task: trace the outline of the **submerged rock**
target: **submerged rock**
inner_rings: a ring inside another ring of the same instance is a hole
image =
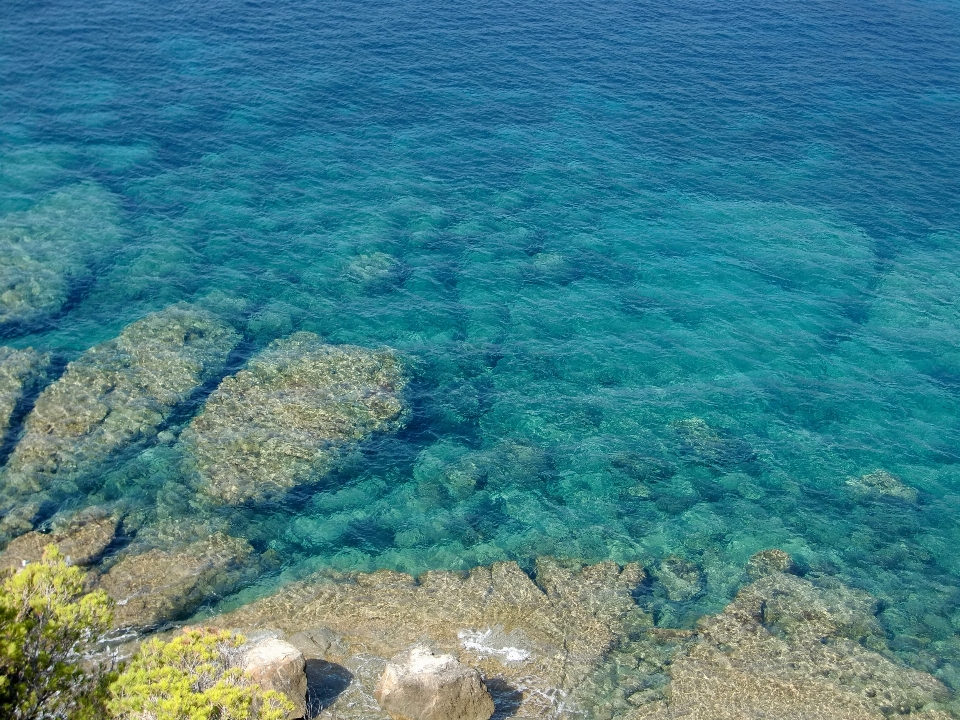
[[[251,559],[254,550],[247,541],[218,533],[209,538],[174,550],[153,549],[141,554],[127,555],[100,578],[98,584],[116,603],[114,611],[114,624],[118,627],[153,627],[165,621],[179,619],[188,615],[206,600],[231,592],[254,571]]]
[[[862,497],[874,497],[885,496],[899,499],[911,503],[916,502],[918,497],[917,490],[907,485],[897,476],[882,469],[865,474],[857,478],[850,478],[845,483],[855,495]]]
[[[6,549],[0,556],[0,570],[15,570],[30,562],[35,562],[41,559],[45,547],[52,544],[56,546],[68,564],[84,566],[91,564],[98,560],[114,539],[118,525],[117,519],[106,513],[92,509],[76,515],[64,526],[50,533],[29,532],[11,541]]]
[[[755,580],[772,574],[790,572],[793,568],[793,561],[789,554],[779,549],[767,549],[759,552],[750,557],[746,567],[747,574]]]
[[[107,193],[90,182],[57,192],[27,211],[10,214],[0,219],[0,283],[0,336],[16,334],[41,326],[62,310],[71,295],[91,279],[92,264],[120,241],[117,205]]]
[[[221,371],[228,355],[239,340],[238,334],[210,313],[187,304],[178,304],[146,317],[126,327],[118,337],[91,348],[67,367],[65,374],[41,393],[25,422],[23,436],[7,462],[7,486],[21,492],[39,492],[61,477],[71,479],[95,470],[107,459],[132,445],[152,439],[166,419],[197,387]]]
[[[305,672],[305,660],[302,652],[292,644],[275,638],[266,637],[258,641],[249,643],[242,648],[241,665],[243,672],[265,690],[272,690],[282,693],[293,703],[293,709],[287,716],[287,720],[307,717],[307,678]]]
[[[463,665],[450,654],[437,655],[426,646],[418,645],[393,657],[387,664],[374,692],[379,705],[395,720],[488,720],[495,710],[493,699],[476,670]]]
[[[400,397],[405,381],[398,359],[392,352],[325,344],[317,335],[301,331],[285,339],[273,342],[236,375],[226,378],[209,398],[204,409],[181,436],[188,453],[192,456],[208,494],[222,503],[235,504],[272,497],[327,471],[338,456],[340,449],[377,431],[393,430],[399,426],[403,408]]]
[[[6,440],[11,428],[11,423],[20,403],[45,377],[51,359],[49,353],[40,353],[30,348],[19,350],[7,347],[0,347],[0,443]]]
[[[400,262],[390,255],[379,251],[368,254],[362,254],[355,257],[348,265],[346,269],[346,277],[370,290],[383,291],[402,284],[408,273],[408,269]]]
[[[627,716],[632,720],[666,720],[674,718],[709,718],[713,720],[764,720],[771,718],[798,720],[882,720],[895,713],[933,720],[946,720],[949,716],[936,709],[937,702],[947,698],[948,690],[931,675],[900,666],[861,642],[880,648],[882,636],[874,614],[877,604],[870,596],[835,582],[822,586],[789,574],[773,573],[744,588],[721,614],[702,619],[696,632],[669,665],[670,684],[664,699],[645,704]]]
[[[417,580],[406,574],[384,571],[369,574],[325,575],[286,587],[278,593],[215,620],[220,627],[268,627],[293,635],[307,628],[324,628],[335,641],[323,642],[324,661],[341,663],[355,676],[358,689],[333,707],[340,718],[377,717],[372,694],[386,660],[418,643],[429,642],[436,651],[455,654],[487,678],[497,679],[490,689],[495,695],[521,685],[527,689],[517,700],[517,717],[546,716],[557,712],[570,692],[621,637],[651,624],[650,617],[638,608],[631,595],[645,575],[636,564],[621,567],[611,562],[590,566],[541,557],[536,564],[535,582],[512,561],[474,569],[468,574],[438,571],[425,573]]]
[[[689,561],[675,556],[663,559],[654,571],[655,577],[663,586],[669,599],[678,602],[690,600],[699,594],[703,589],[703,576],[698,567]]]
[[[698,416],[670,423],[680,438],[679,450],[682,455],[697,463],[717,469],[726,469],[754,461],[757,455],[749,444],[726,433],[715,430],[705,421]]]

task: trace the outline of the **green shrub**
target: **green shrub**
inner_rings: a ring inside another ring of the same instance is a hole
[[[101,591],[85,594],[83,587],[84,574],[76,567],[68,567],[55,547],[48,545],[41,561],[29,564],[4,580],[0,588],[0,717],[18,720],[77,718],[103,718],[102,702],[105,676],[98,666],[83,662],[83,655],[88,652],[101,634],[109,628],[111,617],[109,598]]]
[[[280,692],[263,690],[238,668],[239,649],[245,638],[228,632],[198,628],[187,630],[168,642],[158,639],[149,640],[110,687],[109,711],[118,720],[283,720],[293,708],[293,704]]]

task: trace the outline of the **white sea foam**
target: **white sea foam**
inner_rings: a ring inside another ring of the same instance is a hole
[[[497,635],[502,637],[502,633],[498,633],[493,629],[489,628],[485,630],[463,630],[458,632],[458,637],[464,649],[469,650],[481,656],[495,656],[508,663],[523,663],[530,659],[531,655],[529,651],[514,646],[506,645],[498,646]]]

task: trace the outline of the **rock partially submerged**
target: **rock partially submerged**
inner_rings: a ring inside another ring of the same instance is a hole
[[[435,654],[428,646],[418,645],[393,657],[387,664],[374,692],[379,705],[395,720],[489,720],[495,709],[493,699],[477,671],[462,664],[450,654]]]
[[[0,444],[7,440],[15,414],[26,396],[43,380],[50,362],[50,354],[40,353],[30,348],[19,350],[7,347],[0,347]]]
[[[116,534],[118,523],[117,519],[109,514],[92,509],[76,515],[64,526],[50,533],[30,532],[11,541],[4,552],[0,556],[0,570],[16,570],[30,562],[35,562],[41,559],[45,547],[52,544],[57,547],[67,563],[73,565],[87,566],[97,561],[112,542]]]
[[[41,393],[26,420],[23,436],[7,462],[7,486],[21,492],[39,492],[60,478],[72,479],[91,472],[116,453],[153,438],[164,421],[197,387],[221,371],[228,355],[240,338],[235,331],[208,312],[187,304],[178,304],[146,317],[126,327],[118,337],[91,348],[67,367],[65,374]]]
[[[222,627],[268,627],[302,638],[305,628],[322,628],[323,660],[343,664],[356,679],[359,694],[335,705],[339,718],[377,717],[372,693],[387,659],[426,639],[437,652],[454,654],[495,683],[494,696],[510,687],[517,717],[544,717],[556,714],[570,691],[581,682],[619,639],[650,625],[652,620],[635,603],[631,595],[645,576],[636,564],[621,567],[610,561],[590,566],[541,557],[536,564],[535,582],[512,561],[476,568],[467,575],[441,571],[428,572],[416,580],[408,575],[384,570],[370,574],[324,575],[286,587],[278,593],[215,620]],[[521,696],[514,691],[519,686],[527,689]]]
[[[42,326],[62,310],[70,297],[91,278],[93,264],[120,241],[117,204],[108,193],[90,182],[59,191],[25,212],[12,213],[0,219],[0,256],[4,260],[0,265],[0,336],[16,334]]]
[[[218,533],[207,539],[173,550],[153,549],[143,553],[127,555],[99,579],[99,585],[116,603],[114,611],[114,624],[118,627],[148,628],[156,626],[165,621],[186,617],[205,601],[232,591],[245,579],[249,579],[254,569],[251,560],[253,549],[247,541]]]
[[[207,493],[221,503],[235,504],[272,497],[329,470],[343,446],[361,440],[372,433],[399,428],[403,407],[400,396],[406,382],[397,357],[391,352],[325,344],[317,335],[300,331],[269,346],[236,375],[226,378],[208,400],[204,409],[182,435],[185,448],[193,458]]]
[[[287,720],[307,717],[307,680],[303,653],[290,643],[274,638],[268,637],[249,643],[242,648],[241,665],[243,672],[265,690],[272,690],[282,693],[293,703],[293,709],[287,716]]]
[[[630,720],[669,720],[675,718],[709,718],[713,720],[765,720],[769,718],[796,720],[881,720],[897,713],[930,720],[947,720],[950,716],[936,708],[948,695],[947,689],[931,675],[903,667],[863,644],[881,649],[883,637],[874,615],[877,603],[868,595],[835,582],[819,585],[788,574],[772,573],[745,588],[721,614],[701,619],[698,630],[669,666],[670,683],[665,699],[643,705],[628,716]]]

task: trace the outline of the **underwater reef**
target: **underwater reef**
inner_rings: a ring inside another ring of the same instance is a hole
[[[0,336],[8,336],[42,328],[91,282],[98,264],[121,244],[117,203],[111,195],[93,183],[84,183],[58,191],[25,211],[7,214],[0,221],[0,256],[5,259],[0,265]]]
[[[156,436],[167,417],[203,383],[218,374],[240,337],[233,329],[203,309],[186,304],[177,304],[130,324],[117,337],[94,347],[69,364],[61,377],[42,391],[24,424],[23,435],[9,458],[4,479],[5,491],[23,494],[45,490],[55,482],[72,481],[97,470],[109,457]]]
[[[41,353],[31,348],[20,350],[3,346],[0,350],[0,443],[6,442],[15,415],[19,407],[29,393],[35,389],[37,385],[45,379],[50,360],[50,353]]]
[[[300,332],[273,342],[236,374],[226,378],[207,400],[204,408],[180,437],[203,480],[204,490],[211,498],[228,505],[271,498],[330,469],[342,447],[376,432],[397,429],[402,421],[403,405],[400,396],[406,382],[399,360],[391,351],[372,351],[357,347],[327,345],[314,333]]]

